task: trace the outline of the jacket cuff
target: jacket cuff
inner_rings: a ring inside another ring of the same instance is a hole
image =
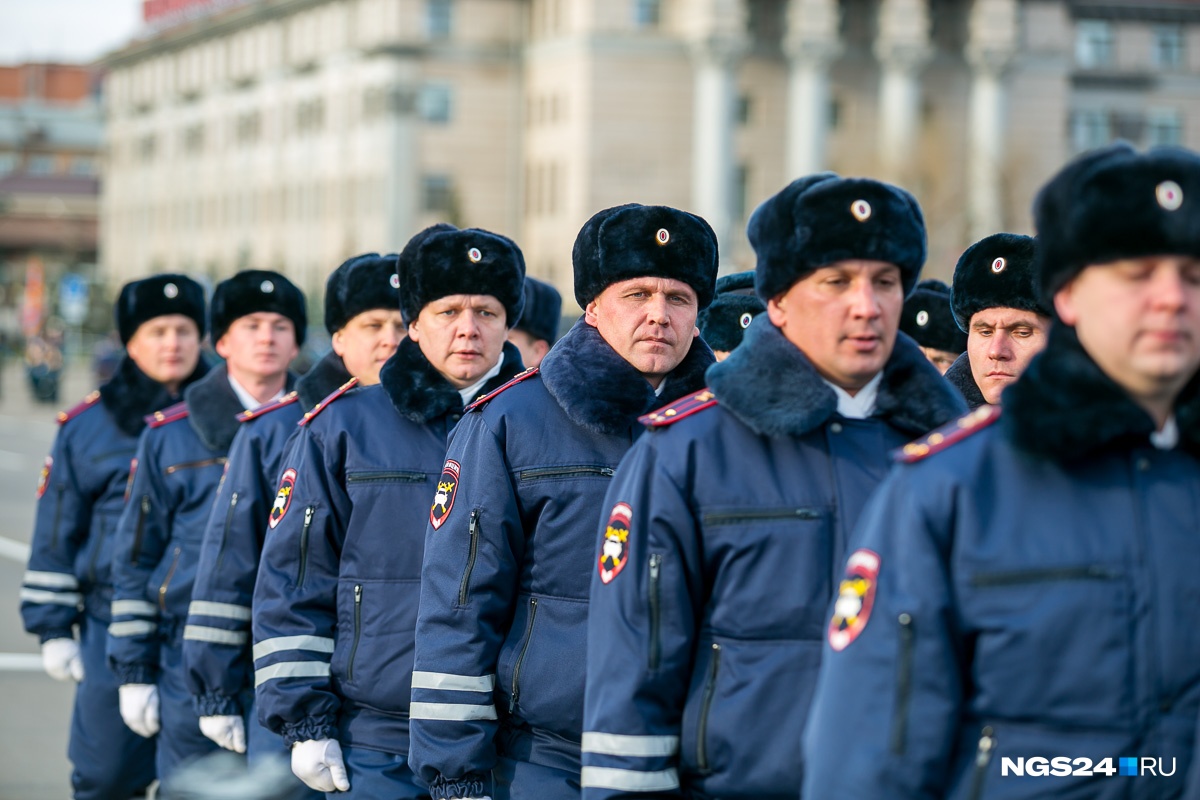
[[[471,774],[455,780],[436,779],[430,786],[430,793],[433,800],[449,800],[453,798],[480,798],[491,795],[489,781],[485,780],[483,776],[476,774]]]
[[[157,665],[146,663],[109,663],[119,684],[157,684],[159,670]]]
[[[296,723],[288,723],[284,725],[280,734],[289,748],[298,742],[309,740],[337,739],[339,732],[333,716],[323,716],[317,717],[309,716]]]
[[[192,699],[194,708],[198,716],[243,716],[243,710],[239,701],[235,698],[216,692],[211,692],[200,695],[194,695]]]
[[[48,641],[54,639],[75,639],[73,628],[67,628],[60,628],[50,629],[39,632],[39,644],[44,644]]]

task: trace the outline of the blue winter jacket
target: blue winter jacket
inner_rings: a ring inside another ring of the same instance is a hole
[[[425,359],[416,343],[406,338],[381,371],[381,385],[350,389],[313,409],[288,449],[273,506],[253,601],[253,623],[256,702],[260,722],[290,745],[302,740],[332,738],[346,745],[403,755],[407,753],[410,685],[425,526],[445,452],[447,436],[464,411],[461,396]],[[497,387],[522,369],[518,350],[506,343],[501,373],[484,385],[484,392]]]
[[[75,408],[58,414],[60,429],[38,483],[38,502],[31,552],[20,595],[25,630],[38,635],[42,642],[55,638],[71,638],[82,607],[91,616],[108,622],[112,597],[111,564],[115,532],[129,486],[130,467],[147,414],[170,403],[173,398],[162,385],[147,377],[130,358],[123,358],[112,378]],[[208,367],[201,361],[184,386],[203,376]]]
[[[569,770],[578,769],[582,720],[589,579],[593,569],[593,533],[610,479],[619,461],[643,429],[636,419],[659,403],[698,390],[713,356],[702,340],[696,338],[683,362],[667,378],[660,400],[647,381],[602,339],[596,329],[581,320],[546,356],[540,368],[486,402],[474,406],[454,432],[427,533],[413,680],[411,765],[436,799],[487,796],[497,753]]]
[[[1086,797],[1095,800],[1180,798],[1191,756],[1200,701],[1200,636],[1189,621],[1200,600],[1200,386],[1194,379],[1174,409],[1181,440],[1170,450],[1151,446],[1152,419],[1087,356],[1070,327],[1055,326],[1045,349],[1003,396],[1003,413],[990,406],[906,449],[908,460],[891,474],[860,521],[835,609],[805,747],[805,797],[980,798]],[[1170,776],[1124,775],[1121,759],[1146,757]],[[1061,759],[1048,777],[1035,759]]]
[[[836,395],[803,354],[763,314],[750,325],[742,345],[726,360],[708,369],[709,389],[647,416],[650,428],[621,463],[605,498],[598,548],[593,547],[582,780],[584,798],[678,797],[795,798],[801,781],[800,741],[819,665],[828,605],[849,534],[868,496],[886,476],[891,450],[965,412],[961,399],[903,333],[882,373],[873,416],[854,420],[838,414]]]
[[[279,480],[286,445],[304,414],[350,379],[341,358],[331,351],[297,382],[296,389],[281,400],[238,415],[240,425],[230,447],[226,475],[222,481],[205,531],[183,639],[184,676],[199,716],[243,714],[239,696],[253,685],[253,666],[250,643],[251,605],[265,535]]]

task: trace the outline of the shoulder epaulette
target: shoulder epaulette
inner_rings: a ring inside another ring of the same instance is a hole
[[[278,400],[264,404],[256,408],[244,411],[237,415],[238,422],[245,422],[256,418],[291,404],[298,400],[298,393],[293,390]]]
[[[300,426],[304,426],[334,401],[352,388],[358,385],[358,377],[353,377],[317,404],[303,416],[297,424]]]
[[[711,390],[706,388],[683,397],[667,405],[649,413],[639,418],[639,422],[645,426],[651,428],[664,427],[708,408],[717,405],[718,402]]]
[[[494,398],[509,388],[533,376],[538,373],[539,367],[530,367],[494,390],[480,397],[465,407],[465,411],[469,412],[481,407]]]
[[[157,428],[167,424],[187,417],[188,413],[188,408],[186,402],[181,402],[154,413],[144,418],[150,428]]]
[[[994,423],[1001,415],[1001,406],[985,404],[970,413],[938,429],[921,439],[911,442],[895,452],[893,457],[896,462],[909,464],[915,463],[945,449]]]
[[[56,417],[57,421],[60,425],[65,423],[76,417],[100,400],[101,395],[99,390],[95,390],[90,393],[77,405],[67,410],[59,412]]]

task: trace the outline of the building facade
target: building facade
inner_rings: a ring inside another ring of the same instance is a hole
[[[1200,147],[1200,3],[1195,0],[354,0],[227,0],[216,13],[157,31],[105,59],[108,129],[101,234],[103,267],[123,279],[161,269],[191,270],[217,278],[249,265],[282,269],[315,294],[332,266],[356,251],[398,249],[419,227],[441,220],[489,228],[517,239],[533,273],[571,295],[570,246],[582,222],[598,209],[625,202],[666,203],[701,213],[717,229],[727,270],[754,266],[743,228],[755,205],[797,176],[822,169],[892,180],[914,191],[926,212],[932,249],[928,274],[948,276],[961,249],[989,232],[1029,230],[1031,200],[1038,186],[1076,152],[1116,139]]]

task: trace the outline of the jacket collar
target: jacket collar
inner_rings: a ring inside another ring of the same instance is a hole
[[[209,371],[206,376],[189,387],[183,394],[188,408],[188,421],[204,445],[211,450],[223,452],[228,450],[239,427],[238,415],[245,410],[229,382],[226,365],[222,364]],[[295,380],[294,375],[288,372],[284,391],[292,389]]]
[[[407,338],[402,340],[395,354],[384,364],[380,374],[380,382],[397,411],[406,418],[418,424],[424,424],[450,413],[463,411],[464,406],[459,391],[442,376],[425,357],[416,342]],[[480,389],[481,395],[501,386],[523,369],[519,351],[512,343],[504,342],[501,371]]]
[[[837,396],[801,350],[792,344],[765,315],[758,316],[746,331],[743,342],[728,358],[707,370],[709,385],[721,405],[758,434],[770,436],[799,436],[813,431],[833,417],[837,409]],[[899,332],[891,357],[885,364],[873,416],[908,435],[919,436],[950,421],[966,411],[962,401],[908,336]]]
[[[304,411],[308,411],[343,385],[352,377],[347,370],[341,357],[331,350],[295,383],[300,405]]]
[[[101,401],[112,417],[120,430],[130,436],[137,437],[146,426],[145,416],[178,402],[179,395],[172,395],[163,385],[147,376],[130,357],[124,356],[112,378],[99,388]],[[183,383],[183,389],[200,379],[210,370],[202,355],[194,371]]]
[[[944,376],[949,383],[957,389],[966,401],[969,409],[973,410],[988,403],[974,380],[968,355],[965,351],[955,361],[947,371]]]
[[[547,354],[540,365],[539,374],[549,393],[574,423],[595,433],[609,435],[629,430],[641,415],[704,387],[704,371],[715,361],[710,348],[696,336],[682,362],[665,378],[666,384],[661,394],[657,396],[647,380],[605,341],[596,328],[581,319],[571,329]]]
[[[1052,328],[1045,349],[1032,360],[1017,382],[1004,391],[1003,398],[1004,414],[1001,420],[1007,435],[1020,449],[1065,463],[1075,462],[1095,453],[1148,445],[1155,427],[1152,419],[1132,398],[1101,369],[1082,347],[1073,328],[1057,322]],[[1176,401],[1175,414],[1180,433],[1179,448],[1200,457],[1200,377],[1195,375]]]

